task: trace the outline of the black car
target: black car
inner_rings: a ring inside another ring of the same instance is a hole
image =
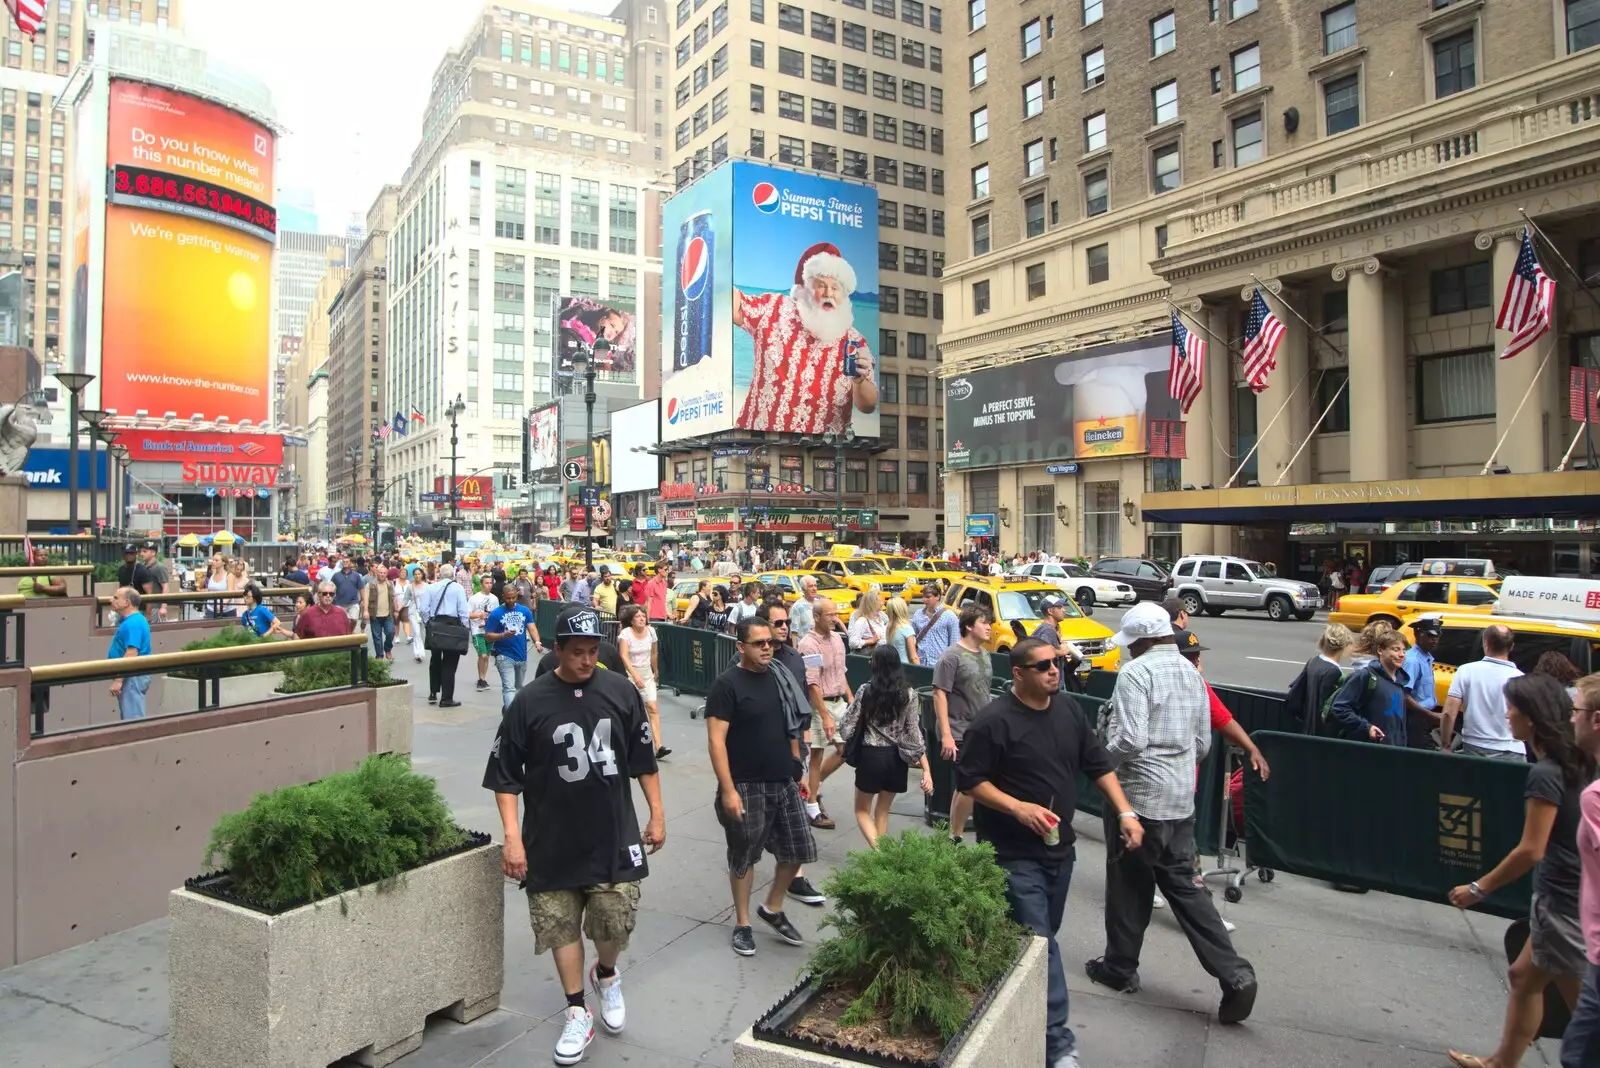
[[[1148,559],[1109,557],[1098,561],[1089,569],[1092,575],[1127,584],[1137,592],[1141,600],[1163,600],[1168,594],[1172,586],[1172,577],[1165,567]]]

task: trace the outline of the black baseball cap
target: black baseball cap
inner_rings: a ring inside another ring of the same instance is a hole
[[[138,550],[138,546],[133,543],[129,543],[124,546],[123,552],[125,555],[136,554]]]
[[[556,627],[556,638],[589,637],[598,639],[602,637],[601,622],[598,613],[589,608],[575,607],[563,611],[558,617]]]
[[[156,541],[147,539],[146,541],[142,543],[141,548],[159,552],[159,547]]]
[[[1197,654],[1207,651],[1209,647],[1204,646],[1193,632],[1183,628],[1173,627],[1173,635],[1180,653],[1187,654]]]

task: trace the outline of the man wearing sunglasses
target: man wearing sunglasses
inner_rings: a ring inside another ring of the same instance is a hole
[[[788,670],[803,693],[806,686],[806,672],[804,659],[796,649],[788,607],[780,597],[761,604],[755,611],[755,616],[769,624],[775,640],[773,659],[775,664]],[[788,896],[810,906],[819,907],[826,903],[825,895],[800,870],[789,884]],[[809,748],[801,746],[801,761],[809,761]],[[809,717],[806,724],[809,730]]]
[[[319,584],[314,604],[301,611],[295,621],[293,633],[296,638],[314,638],[346,635],[351,633],[352,623],[348,614],[334,603],[336,591],[333,583],[329,581]]]
[[[1007,871],[1007,898],[1013,918],[1048,941],[1046,1038],[1047,1064],[1052,1068],[1078,1068],[1074,1035],[1068,1024],[1068,993],[1056,935],[1062,921],[1075,858],[1071,823],[1076,804],[1076,777],[1080,769],[1100,790],[1110,811],[1120,814],[1115,827],[1127,849],[1138,850],[1144,832],[1122,792],[1109,755],[1095,737],[1079,704],[1061,691],[1055,646],[1031,637],[1017,643],[1009,653],[1013,679],[1011,692],[987,704],[966,731],[957,770],[957,786],[977,802],[974,814],[978,839],[993,845],[999,865]]]
[[[805,734],[804,715],[806,698],[785,668],[771,669],[776,641],[771,625],[758,617],[741,621],[737,635],[739,660],[713,682],[706,703],[709,755],[718,783],[715,810],[725,832],[730,881],[736,912],[731,948],[742,957],[756,953],[749,913],[755,865],[766,851],[777,859],[776,877],[757,914],[783,942],[799,947],[805,941],[782,910],[785,893],[806,863],[815,862],[817,851],[797,782],[802,772],[800,749]]]

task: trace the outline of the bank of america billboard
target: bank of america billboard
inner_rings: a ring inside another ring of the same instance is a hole
[[[1030,359],[1020,363],[955,376],[945,381],[947,468],[977,468],[1018,463],[1134,455],[1146,452],[1151,420],[1180,420],[1181,411],[1168,392],[1171,335],[1164,333],[1152,338],[1092,348],[1081,352]]]
[[[674,196],[664,207],[664,231],[669,258],[664,287],[662,402],[662,439],[674,440],[734,429],[816,435],[849,427],[859,436],[878,436],[878,371],[873,343],[878,331],[877,193],[871,186],[741,160],[727,162]]]

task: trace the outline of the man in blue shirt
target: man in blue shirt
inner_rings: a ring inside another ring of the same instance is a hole
[[[111,608],[120,620],[108,650],[107,659],[120,659],[151,655],[151,633],[148,621],[141,612],[142,594],[129,587],[121,587],[112,595]],[[149,674],[112,679],[108,692],[118,700],[121,719],[126,720],[146,717],[146,695],[151,682]]]
[[[957,613],[942,604],[943,589],[940,582],[933,580],[923,586],[924,607],[918,610],[911,618],[919,663],[930,666],[936,663],[942,653],[960,640],[960,629]]]
[[[502,604],[487,615],[483,637],[491,644],[495,654],[495,665],[500,676],[502,691],[502,709],[507,708],[524,683],[527,666],[528,635],[532,633],[536,650],[542,653],[544,649],[538,640],[533,609],[519,603],[516,585],[507,583],[502,590]]]
[[[341,562],[340,569],[333,574],[331,579],[335,587],[334,606],[343,609],[353,624],[359,621],[362,614],[360,592],[365,583],[363,577],[354,567],[354,563],[351,557],[345,556]]]
[[[1411,624],[1416,643],[1407,651],[1403,664],[1407,680],[1404,697],[1407,720],[1407,741],[1410,748],[1437,749],[1433,731],[1440,726],[1441,718],[1436,694],[1433,652],[1440,640],[1441,626],[1438,619],[1425,617]]]

